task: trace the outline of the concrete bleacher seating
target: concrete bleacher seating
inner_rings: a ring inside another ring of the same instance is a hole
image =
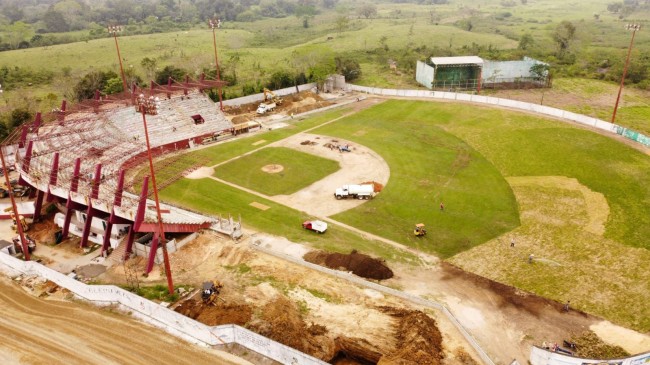
[[[57,186],[69,190],[72,178],[75,158],[81,158],[81,165],[78,192],[86,196],[90,195],[92,187],[92,175],[97,164],[102,164],[102,180],[99,190],[99,200],[112,201],[120,169],[125,162],[146,150],[144,130],[142,115],[134,106],[125,106],[124,101],[113,105],[104,105],[98,113],[86,112],[67,115],[63,124],[56,121],[41,126],[37,133],[28,134],[28,141],[33,141],[33,156],[30,162],[29,173],[30,181],[40,186],[49,182],[54,152],[59,152],[59,169]],[[191,139],[195,137],[218,132],[232,128],[232,124],[204,94],[195,91],[185,95],[179,93],[173,94],[169,100],[165,94],[161,95],[157,115],[146,115],[149,138],[152,149],[157,147]],[[137,198],[125,197],[125,206],[134,206]],[[191,117],[199,113],[205,122],[197,125]]]

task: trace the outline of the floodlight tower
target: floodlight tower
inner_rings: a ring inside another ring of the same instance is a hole
[[[641,26],[640,24],[626,24],[625,28],[632,31],[632,35],[629,47],[621,81],[613,113],[611,121],[613,123],[615,123],[616,115],[626,76],[629,64],[631,53],[636,32],[640,30]]]
[[[219,68],[216,41],[216,29],[221,27],[221,19],[209,19],[208,24],[212,30],[213,36],[213,40],[215,59],[217,81],[221,81],[220,78],[220,72]],[[218,88],[219,101],[220,105],[220,110],[223,111],[222,92],[221,85],[219,85]]]
[[[114,26],[108,26],[108,32],[112,34],[114,38],[118,57],[121,75],[122,80],[123,84],[123,91],[126,92],[128,91],[127,86],[127,84],[124,71],[118,43],[117,38],[117,33],[122,31],[122,27],[120,26],[112,25]]]
[[[151,177],[155,200],[158,225],[158,230],[159,240],[162,245],[163,257],[165,272],[167,280],[169,294],[173,296],[174,289],[169,260],[165,238],[160,206],[158,191],[155,176],[149,138],[146,118],[146,114],[156,115],[159,104],[159,99],[152,96],[146,98],[144,94],[140,94],[136,100],[137,106],[142,115],[148,157]]]

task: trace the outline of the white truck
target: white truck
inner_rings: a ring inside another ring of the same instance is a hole
[[[360,199],[370,199],[375,195],[374,190],[374,186],[371,184],[364,184],[362,185],[344,185],[340,188],[337,188],[334,194],[337,200],[350,197]]]
[[[257,114],[265,114],[266,112],[274,110],[276,106],[276,103],[274,102],[270,103],[262,103],[258,106],[257,110]]]

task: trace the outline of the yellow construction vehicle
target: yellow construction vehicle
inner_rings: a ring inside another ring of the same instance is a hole
[[[19,215],[19,220],[22,226],[23,233],[29,230],[29,226],[24,217],[25,216]],[[10,215],[11,216],[12,222],[11,229],[17,232],[16,222],[16,218],[14,213],[12,211]]]
[[[425,228],[424,229],[425,225],[422,223],[420,223],[415,225],[414,234],[417,238],[418,237],[426,235],[427,232]]]
[[[216,301],[222,298],[218,298],[220,291],[223,286],[218,280],[208,281],[203,283],[202,288],[202,292],[201,296],[202,300],[205,305],[215,305]]]
[[[272,91],[267,88],[265,88],[263,89],[264,95],[264,101],[271,101],[277,104],[277,105],[281,105],[283,101],[283,99],[275,95]]]

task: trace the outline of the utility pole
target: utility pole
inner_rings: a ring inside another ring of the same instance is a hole
[[[114,38],[118,57],[121,75],[122,80],[123,84],[123,91],[126,92],[128,91],[127,84],[124,71],[123,68],[122,59],[120,54],[119,45],[117,39],[117,33],[122,31],[122,27],[120,26],[108,26],[108,32],[112,34]]]
[[[611,121],[613,123],[615,123],[616,116],[619,103],[622,92],[624,85],[627,72],[629,64],[631,53],[633,46],[634,39],[636,32],[640,30],[641,26],[640,24],[627,24],[625,28],[628,30],[632,30],[632,35],[629,47],[621,81],[613,113]]]
[[[149,138],[146,117],[146,113],[157,114],[157,100],[151,95],[148,99],[141,93],[136,100],[139,110],[142,114],[143,123],[148,157],[151,177],[155,200],[158,225],[158,230],[159,240],[162,245],[164,267],[168,285],[168,290],[170,295],[174,295],[174,289],[171,271],[167,249],[167,242],[165,241],[164,228],[162,220],[159,198],[155,176]]]

